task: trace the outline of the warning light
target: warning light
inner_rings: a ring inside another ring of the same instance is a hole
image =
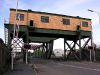
[[[88,46],[88,49],[93,49],[93,46]]]
[[[27,49],[31,49],[31,45],[27,44],[24,44],[24,48]]]

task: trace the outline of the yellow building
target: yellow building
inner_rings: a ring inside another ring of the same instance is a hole
[[[91,31],[91,19],[83,18],[82,18],[78,16],[72,16],[57,14],[51,13],[41,12],[29,10],[23,10],[19,9],[17,15],[17,21],[19,25],[32,26],[36,28],[50,29],[63,30],[76,31],[77,29],[77,25],[79,25],[81,29],[81,30],[86,31]],[[14,24],[15,12],[16,12],[15,9],[10,9],[10,22],[8,23],[13,24]],[[19,17],[20,19],[20,20],[18,19]]]

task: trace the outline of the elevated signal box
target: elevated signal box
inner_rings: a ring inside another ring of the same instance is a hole
[[[5,24],[5,29],[6,29],[8,33],[6,35],[6,30],[5,33],[5,37],[6,43],[8,40],[8,45],[10,42],[12,38],[13,40],[13,35],[14,27],[15,15],[16,17],[16,22],[18,26],[19,24],[19,29],[18,36],[19,38],[23,38],[23,41],[26,43],[33,42],[44,43],[51,48],[54,48],[50,46],[52,46],[53,46],[52,41],[59,38],[64,38],[64,52],[66,55],[66,49],[65,44],[67,44],[71,51],[74,49],[75,49],[76,44],[79,46],[80,50],[82,49],[81,42],[82,39],[87,38],[89,39],[85,42],[84,47],[86,46],[90,39],[91,41],[92,39],[92,35],[91,31],[92,33],[91,19],[87,18],[83,18],[78,16],[71,16],[67,15],[59,14],[44,12],[37,11],[27,10],[18,9],[16,15],[16,9],[12,9],[11,7],[10,11],[9,22],[8,24]],[[70,46],[67,41],[73,41],[74,43],[73,47]],[[76,42],[79,41],[79,43]],[[48,42],[49,45],[47,45]],[[8,36],[8,39],[6,39],[7,38]],[[45,47],[45,44],[44,45]]]
[[[80,25],[81,30],[86,31],[91,31],[91,19],[86,18],[82,18],[78,16],[72,16],[57,14],[51,13],[41,12],[29,10],[23,10],[19,9],[17,14],[17,18],[16,18],[18,23],[20,24],[18,25],[25,26],[29,26],[37,28],[49,29],[62,30],[75,31],[77,30],[77,26]],[[15,9],[10,9],[10,18],[9,23],[13,25],[14,24],[15,12],[16,12]],[[20,21],[19,19],[20,17]]]

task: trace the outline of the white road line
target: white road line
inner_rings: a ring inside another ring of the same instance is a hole
[[[90,68],[81,67],[72,65],[67,65],[59,63],[57,64],[62,65],[63,65],[63,66],[76,68],[81,69],[90,70],[95,71],[99,71],[100,73],[100,69],[96,69]]]
[[[83,63],[85,62],[82,63],[78,62],[75,64],[79,63],[77,64],[88,65],[90,64],[93,65],[95,64],[95,66],[100,66],[100,65],[93,62],[89,62]]]
[[[87,65],[92,64],[90,65],[95,64],[95,66],[100,66],[100,65],[96,65],[96,64],[92,62],[88,62],[84,63],[84,60],[81,64],[81,62],[73,62],[77,65],[78,64],[82,65],[80,64],[85,65]],[[72,61],[71,63],[73,63]],[[65,61],[65,63],[66,63],[66,62]]]

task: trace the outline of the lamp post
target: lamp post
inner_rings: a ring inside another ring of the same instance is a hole
[[[99,25],[100,23],[100,12],[88,9],[88,11],[93,12],[97,14],[99,18]]]
[[[92,40],[91,40],[93,48],[93,53],[94,59],[92,60],[96,61],[95,54],[95,50],[94,49],[96,45],[94,44],[93,37],[93,26],[92,29]],[[99,18],[99,25],[100,23],[100,12],[88,9],[89,12],[93,12],[97,14]],[[91,54],[90,57],[92,57]]]

